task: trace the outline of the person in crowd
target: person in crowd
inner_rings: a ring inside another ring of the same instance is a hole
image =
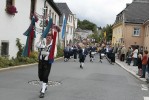
[[[45,91],[47,90],[48,83],[48,79],[51,69],[52,64],[54,61],[54,52],[53,52],[55,49],[55,43],[53,39],[53,35],[52,33],[48,33],[47,38],[46,36],[46,40],[45,43],[43,38],[41,41],[37,42],[36,46],[39,50],[40,51],[39,54],[38,70],[38,76],[42,84],[40,93],[39,97],[42,98],[44,98]]]
[[[137,47],[134,47],[134,50],[132,56],[133,62],[133,66],[137,66],[137,63],[138,51]]]
[[[127,50],[125,46],[123,45],[122,44],[121,55],[121,61],[123,61],[124,62]]]
[[[64,60],[65,62],[69,60],[70,58],[70,47],[68,43],[67,45],[64,49]]]
[[[73,56],[75,62],[77,59],[78,50],[76,45],[74,45],[73,50],[73,54],[74,58]]]
[[[121,51],[122,47],[120,46],[119,46],[117,51],[117,55],[118,59],[122,60],[121,59]]]
[[[109,54],[109,50],[110,46],[108,45],[107,44],[105,49],[106,51],[106,55],[108,59],[110,55]]]
[[[99,58],[99,62],[103,63],[102,62],[102,56],[104,56],[104,47],[100,46],[98,48]]]
[[[142,56],[141,52],[138,56],[137,60],[138,72],[137,74],[140,76],[142,76]]]
[[[81,44],[79,47],[78,54],[79,52],[79,56],[80,68],[83,69],[84,63],[87,53],[87,51],[84,44]]]
[[[89,52],[90,58],[90,62],[93,62],[96,49],[93,45],[91,47],[90,45]]]
[[[148,51],[146,49],[143,54],[142,61],[142,76],[139,78],[145,78],[146,69],[148,60]]]
[[[113,49],[111,45],[109,45],[108,48],[107,56],[107,60],[111,63],[111,55],[113,51]]]
[[[69,55],[70,53],[70,58],[74,57],[73,56],[73,46],[70,46]]]
[[[113,46],[111,52],[110,56],[111,60],[111,64],[114,64],[115,62],[115,54],[116,50],[115,52],[114,48]]]
[[[130,65],[132,60],[132,54],[133,50],[130,46],[128,49],[126,61],[127,64]]]

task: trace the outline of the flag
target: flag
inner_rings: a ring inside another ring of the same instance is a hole
[[[52,18],[49,18],[48,25],[47,25],[45,30],[44,31],[41,36],[43,37],[41,38],[46,38],[47,34],[49,33],[50,29],[52,26],[52,21],[53,23]]]
[[[104,33],[104,38],[106,38],[106,30]]]
[[[56,43],[57,32],[55,30],[53,34],[52,32],[53,35],[53,39],[52,46],[50,50],[49,59],[50,63],[53,63],[54,61],[54,55]]]
[[[23,50],[22,55],[23,56],[29,57],[30,55],[30,53],[32,46],[34,38],[36,37],[34,29],[35,27],[35,19],[33,16],[31,23],[29,27],[25,32],[25,33],[22,34],[26,36],[27,36],[26,44]]]
[[[65,15],[63,15],[63,19],[62,28],[62,39],[64,39],[66,27],[66,20]]]

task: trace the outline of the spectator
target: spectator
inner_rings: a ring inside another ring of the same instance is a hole
[[[138,50],[136,46],[135,49],[134,49],[132,57],[133,57],[133,66],[137,66],[137,62],[138,52]]]
[[[148,58],[148,52],[149,51],[145,50],[142,58],[142,76],[139,78],[145,78],[146,66],[147,66]]]

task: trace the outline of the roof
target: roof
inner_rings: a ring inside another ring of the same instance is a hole
[[[67,4],[65,3],[55,3],[59,9],[62,14],[66,14],[65,15],[67,21],[69,14],[73,14],[72,13]],[[62,24],[63,20],[63,16],[61,16],[60,19],[60,26]]]
[[[149,19],[145,21],[144,24],[144,25],[149,24]]]
[[[143,21],[146,21],[149,17],[149,10],[148,12],[149,8],[149,2],[134,2],[136,1],[133,2],[124,9],[125,21],[125,23],[136,23],[141,24],[145,22]]]
[[[62,14],[59,9],[53,1],[54,0],[46,0],[51,6],[58,14],[60,17]]]

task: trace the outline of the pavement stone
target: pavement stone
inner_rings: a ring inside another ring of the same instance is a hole
[[[138,71],[138,67],[136,66],[132,66],[132,64],[129,65],[125,62],[120,61],[119,59],[115,59],[115,63],[117,64],[121,67],[127,71],[140,80],[146,82],[147,81],[146,78],[139,78],[141,77],[137,75]]]

